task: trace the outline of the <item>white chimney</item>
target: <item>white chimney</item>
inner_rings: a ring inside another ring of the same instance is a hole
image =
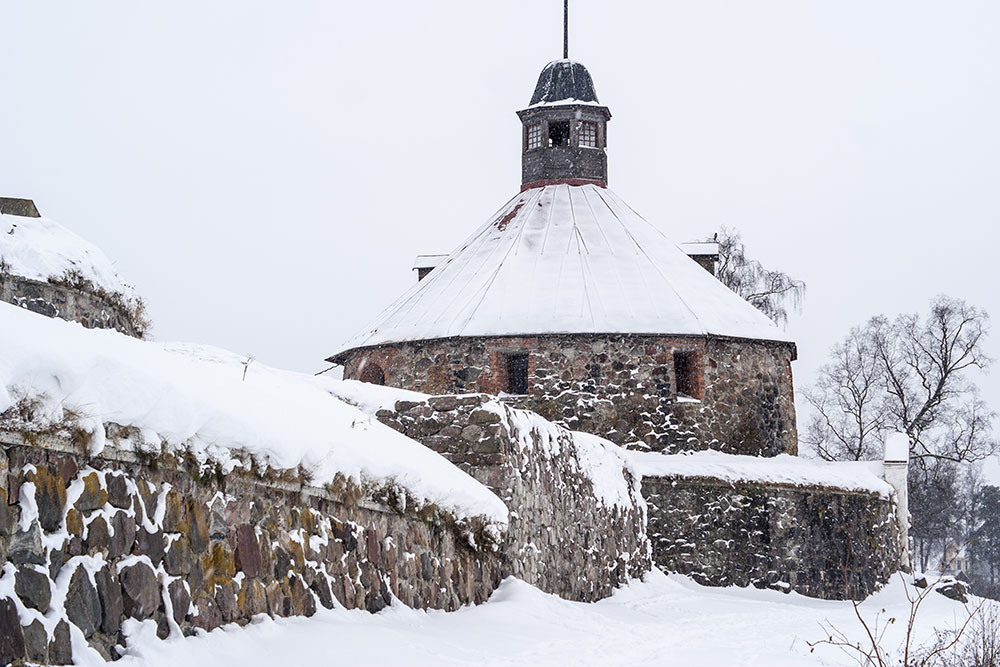
[[[883,477],[894,489],[896,497],[896,517],[901,541],[900,566],[903,571],[909,572],[911,568],[910,562],[908,532],[909,524],[908,499],[908,466],[910,443],[908,435],[900,433],[892,433],[886,439],[885,444],[884,467]]]

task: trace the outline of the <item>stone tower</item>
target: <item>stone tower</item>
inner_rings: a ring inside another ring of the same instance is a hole
[[[576,430],[588,431],[624,445],[667,451],[708,449],[767,456],[797,451],[791,365],[797,354],[794,342],[759,311],[727,288],[668,237],[669,226],[648,223],[607,187],[607,124],[612,114],[599,103],[591,76],[581,64],[563,58],[544,66],[528,108],[521,110],[522,185],[520,191],[460,247],[435,263],[420,281],[327,360],[345,365],[344,377],[436,394],[486,392]]]

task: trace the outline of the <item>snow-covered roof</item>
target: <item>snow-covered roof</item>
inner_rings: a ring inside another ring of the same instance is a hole
[[[444,254],[436,254],[432,255],[418,255],[415,259],[412,269],[425,269],[423,268],[433,269],[445,259],[448,256]]]
[[[117,446],[148,451],[164,445],[172,452],[189,451],[202,460],[216,460],[227,470],[238,465],[244,451],[276,469],[294,469],[300,465],[312,472],[316,486],[332,481],[337,473],[365,482],[400,485],[421,501],[433,502],[461,517],[484,516],[493,523],[507,523],[507,507],[494,493],[440,455],[374,419],[336,395],[340,383],[332,379],[274,369],[222,349],[192,344],[142,341],[106,330],[86,329],[76,323],[47,318],[0,301],[0,414],[24,397],[39,401],[38,413],[57,424],[73,410],[80,420],[79,426],[93,433],[88,453],[95,455],[105,447],[105,422],[137,427],[142,435]],[[366,387],[359,384],[350,388],[357,402],[366,403],[411,396],[408,392],[377,387],[378,396],[366,396]]]
[[[574,186],[559,184],[531,189],[517,195],[431,272],[379,315],[375,322],[345,343],[339,351],[394,342],[462,336],[488,336],[560,333],[631,333],[721,336],[791,342],[790,337],[759,311],[731,291],[690,258],[659,227],[644,220],[610,190],[593,185]]]
[[[53,220],[43,217],[28,217],[0,214],[0,263],[4,272],[39,281],[62,277],[73,270],[85,279],[110,293],[120,294],[128,300],[134,297],[134,290],[124,283],[107,256],[98,248]]]
[[[719,255],[719,244],[713,241],[711,242],[684,242],[679,245],[689,256],[696,256]]]

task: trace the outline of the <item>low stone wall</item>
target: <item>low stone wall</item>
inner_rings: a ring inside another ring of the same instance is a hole
[[[430,508],[394,509],[347,485],[317,488],[300,479],[246,473],[221,476],[177,460],[145,459],[110,445],[99,458],[87,458],[72,443],[53,440],[26,442],[18,435],[0,433],[0,665],[23,658],[41,664],[69,664],[85,640],[106,658],[116,658],[124,619],[154,619],[161,637],[191,633],[195,628],[212,629],[226,622],[246,622],[255,614],[311,616],[319,606],[381,610],[394,596],[412,607],[452,610],[464,604],[484,602],[510,569],[481,526],[459,525]]]
[[[638,335],[548,335],[529,337],[468,337],[401,343],[351,351],[342,356],[346,379],[366,379],[365,368],[377,364],[387,385],[434,394],[485,392],[496,395],[506,388],[506,356],[513,353],[528,353],[529,395],[505,400],[573,429],[599,435],[619,444],[669,452],[712,449],[729,453],[766,456],[798,452],[791,366],[796,354],[794,344],[732,339]],[[678,400],[673,358],[675,352],[690,353],[700,396],[698,401]]]
[[[616,586],[641,575],[650,569],[649,548],[645,533],[645,505],[639,493],[637,481],[626,468],[621,472],[630,490],[623,507],[601,501],[592,481],[581,469],[585,464],[571,433],[531,414],[505,407],[486,395],[438,396],[421,403],[398,401],[394,410],[378,411],[379,420],[435,450],[495,492],[513,510],[503,552],[505,574],[516,576],[544,591],[578,601],[593,601],[609,596]]]
[[[664,570],[684,574],[705,585],[770,587],[825,599],[861,599],[875,590],[898,570],[900,548],[894,501],[880,495],[819,487],[800,487],[755,483],[733,484],[709,478],[643,477],[642,488],[649,507],[649,532],[655,564]]]
[[[28,279],[20,276],[0,272],[0,300],[19,306],[43,315],[78,322],[87,328],[114,329],[124,334],[139,338],[143,337],[144,329],[123,308],[91,292],[73,287]]]

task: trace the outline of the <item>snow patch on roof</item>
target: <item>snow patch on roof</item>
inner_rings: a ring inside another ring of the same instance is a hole
[[[127,301],[135,298],[134,289],[125,284],[106,255],[98,248],[53,220],[43,217],[35,218],[0,214],[0,261],[4,272],[30,279],[44,282],[51,278],[59,278],[73,272],[109,293],[122,295]]]
[[[659,228],[639,216],[610,190],[593,185],[573,186],[561,184],[531,189],[517,195],[423,279],[380,314],[374,323],[341,346],[341,351],[387,343],[461,336],[488,336],[563,333],[623,333],[679,335],[707,335],[791,342],[791,338],[760,312],[704,270]]]
[[[57,424],[71,411],[82,416],[81,425],[94,433],[90,453],[96,454],[104,447],[104,422],[141,428],[141,441],[119,444],[140,450],[165,442],[169,451],[190,451],[202,461],[215,460],[228,470],[240,464],[239,454],[246,451],[275,469],[294,469],[301,465],[310,471],[317,486],[333,480],[338,473],[362,482],[400,485],[421,501],[433,502],[461,517],[483,516],[496,523],[507,523],[507,507],[491,491],[439,455],[386,426],[334,395],[338,384],[335,380],[274,369],[222,349],[192,344],[142,341],[104,330],[88,330],[75,323],[47,318],[0,302],[0,413],[23,397],[40,399],[43,413]],[[342,390],[364,405],[382,401],[356,384]]]

